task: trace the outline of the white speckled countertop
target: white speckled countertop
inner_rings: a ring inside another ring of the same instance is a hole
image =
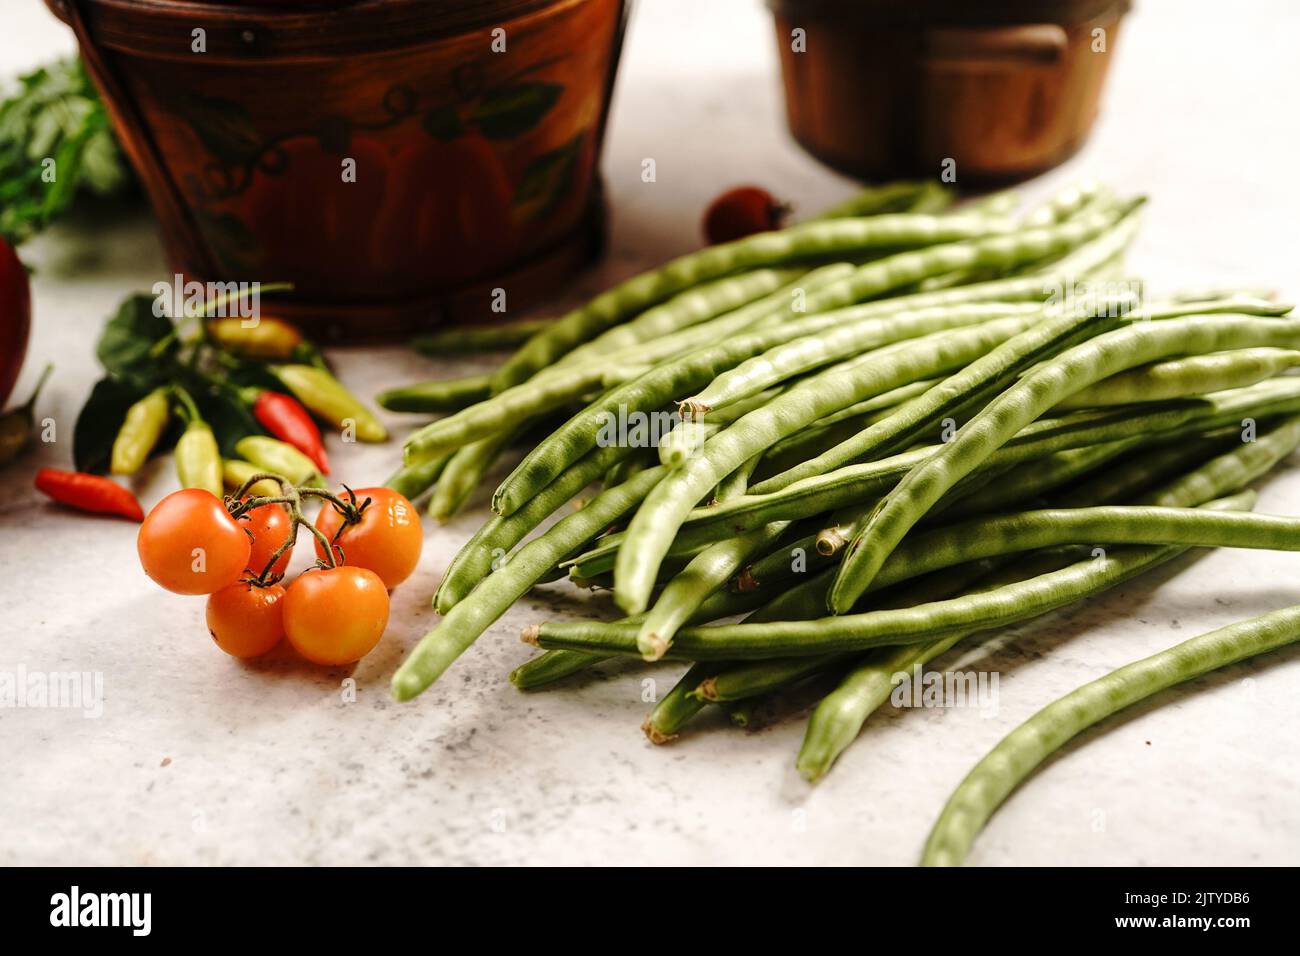
[[[653,748],[640,733],[644,676],[666,691],[679,668],[610,668],[531,697],[513,690],[505,674],[530,654],[516,637],[523,626],[578,606],[581,599],[558,585],[517,606],[416,704],[394,705],[386,685],[397,662],[435,617],[427,600],[452,555],[485,515],[487,488],[454,524],[430,529],[419,573],[396,592],[388,636],[355,670],[356,701],[344,702],[341,673],[309,667],[284,654],[247,666],[216,652],[204,631],[202,601],[161,594],[136,570],[133,525],[81,517],[43,503],[30,487],[38,465],[68,466],[72,420],[96,373],[92,344],[103,319],[122,296],[166,274],[151,224],[141,215],[124,221],[62,225],[23,250],[35,267],[35,334],[19,395],[50,358],[59,368],[40,410],[57,420],[61,438],[0,474],[0,670],[102,672],[105,704],[98,720],[60,709],[0,709],[0,863],[911,864],[947,794],[980,756],[1023,718],[1076,685],[1191,635],[1296,601],[1300,554],[1228,551],[1188,558],[1107,595],[948,659],[951,666],[1000,674],[999,710],[881,710],[825,782],[811,789],[792,771],[808,700],[788,700],[755,733],[736,730],[709,714],[671,747]],[[1156,287],[1224,282],[1267,283],[1300,297],[1295,221],[1300,210],[1294,95],[1300,76],[1292,45],[1300,10],[1284,0],[1254,3],[1225,17],[1220,3],[1142,0],[1122,31],[1102,119],[1090,144],[1064,168],[1025,187],[1030,198],[1087,175],[1154,197],[1131,264]],[[995,816],[970,858],[978,864],[1289,864],[1299,859],[1300,647],[1183,687],[1070,746]],[[756,0],[642,2],[630,29],[604,164],[614,220],[610,256],[587,290],[695,245],[699,209],[721,188],[745,179],[770,184],[809,210],[847,194],[850,185],[802,154],[784,132],[769,17]],[[71,46],[65,31],[34,0],[5,5],[0,72],[6,75]],[[364,395],[396,380],[464,372],[471,363],[434,365],[395,348],[334,352],[344,378]],[[380,481],[395,460],[396,447],[331,446],[340,479]],[[1262,511],[1300,512],[1300,474],[1286,473],[1264,484]],[[146,507],[174,486],[168,459],[138,485]],[[640,183],[640,159],[657,159],[658,183]]]

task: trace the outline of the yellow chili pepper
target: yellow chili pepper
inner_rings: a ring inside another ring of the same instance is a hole
[[[232,491],[238,490],[249,478],[258,473],[267,471],[267,469],[260,468],[250,462],[238,459],[226,459],[223,463],[223,479],[226,487]],[[278,496],[281,492],[279,485],[271,479],[262,479],[248,488],[248,494],[259,497],[266,496]]]
[[[143,465],[163,434],[170,417],[169,390],[161,386],[133,404],[128,410],[113,444],[110,469],[114,474],[132,475]]]
[[[283,476],[295,485],[308,485],[318,474],[316,466],[306,455],[287,443],[269,437],[253,435],[242,438],[235,444],[236,451],[245,459],[263,471],[275,473]]]
[[[237,317],[225,317],[207,320],[206,326],[208,335],[216,344],[239,355],[252,358],[285,360],[292,357],[303,340],[301,333],[292,325],[282,320],[266,317],[255,320],[247,320]]]
[[[383,442],[388,436],[386,429],[373,413],[329,372],[316,366],[295,364],[275,366],[273,370],[279,379],[304,406],[336,427],[343,429],[353,427],[357,438],[366,442]]]
[[[192,419],[177,443],[174,454],[178,476],[183,488],[199,488],[210,491],[219,498],[223,496],[222,463],[219,448],[211,428],[202,420]]]

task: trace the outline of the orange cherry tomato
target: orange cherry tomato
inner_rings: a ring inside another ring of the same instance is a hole
[[[278,584],[262,587],[244,581],[240,581],[210,595],[206,606],[206,620],[209,631],[218,647],[226,653],[239,658],[252,658],[266,653],[276,646],[284,635],[283,612],[285,589]]]
[[[282,504],[274,503],[255,508],[240,518],[241,523],[253,536],[249,560],[248,569],[254,576],[261,574],[274,553],[288,538],[292,524],[287,508]],[[269,579],[275,581],[283,578],[292,555],[292,544],[276,561]]]
[[[251,548],[249,537],[241,526],[227,512],[222,501],[210,492],[202,489],[183,489],[164,497],[145,518],[137,536],[137,548],[142,567],[150,578],[167,590],[186,595],[211,594],[235,583],[248,567]]]
[[[370,503],[361,510],[360,520],[339,530],[344,520],[343,515],[327,502],[322,506],[314,524],[327,538],[335,543],[336,561],[350,566],[366,568],[376,573],[390,590],[408,578],[417,566],[423,546],[423,535],[417,511],[407,498],[392,489],[381,487],[355,489],[356,502],[362,503],[369,497]],[[325,558],[325,550],[317,538],[316,551],[319,558]]]
[[[340,566],[334,568],[310,571],[297,578],[286,591],[283,612],[284,628],[288,640],[301,656],[314,663],[332,666],[350,664],[360,659],[378,643],[386,627],[389,610],[389,597],[382,581],[374,572],[358,567]]]

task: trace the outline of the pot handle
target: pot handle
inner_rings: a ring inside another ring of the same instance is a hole
[[[1066,31],[1060,24],[1020,24],[1008,27],[953,27],[935,28],[927,31],[925,57],[927,65],[946,69],[961,68],[997,69],[1028,65],[1052,66],[1058,64],[1070,42]]]

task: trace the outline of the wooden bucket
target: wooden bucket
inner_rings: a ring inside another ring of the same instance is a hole
[[[190,281],[292,281],[296,291],[275,308],[321,338],[389,336],[452,321],[498,318],[493,301],[515,314],[553,293],[600,251],[603,217],[597,163],[626,18],[625,0],[287,0],[231,3],[167,0],[46,0],[51,9],[74,28],[89,72],[103,94],[122,142],[154,205],[170,265]]]

